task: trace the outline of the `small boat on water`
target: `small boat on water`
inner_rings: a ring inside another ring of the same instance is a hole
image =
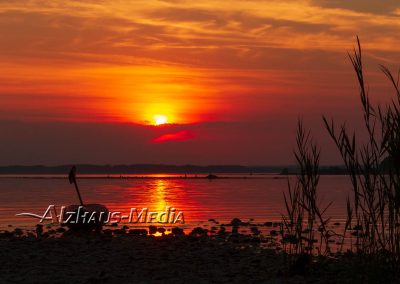
[[[70,184],[74,184],[80,203],[81,204],[75,205],[70,205],[65,208],[63,216],[63,223],[71,230],[85,230],[89,231],[94,230],[101,230],[103,226],[108,219],[109,215],[109,211],[107,207],[101,204],[84,204],[82,199],[78,185],[76,179],[76,168],[77,167],[73,166],[69,174],[69,180]]]
[[[219,177],[213,174],[210,174],[205,178],[210,179],[216,179]]]

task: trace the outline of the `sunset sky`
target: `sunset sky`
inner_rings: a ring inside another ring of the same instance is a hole
[[[292,156],[297,118],[302,117],[322,147],[323,164],[338,164],[340,160],[323,127],[321,114],[346,122],[357,129],[361,119],[357,85],[347,53],[352,50],[357,34],[362,42],[369,89],[374,102],[386,103],[394,93],[378,68],[381,63],[396,71],[400,63],[400,2],[396,0],[381,1],[361,0],[346,1],[326,0],[267,1],[259,0],[194,1],[174,0],[159,1],[151,0],[133,1],[111,0],[72,1],[46,0],[2,0],[0,8],[0,165],[85,163],[112,164],[129,163],[282,165],[295,163]]]

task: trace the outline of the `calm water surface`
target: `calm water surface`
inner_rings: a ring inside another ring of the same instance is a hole
[[[190,178],[185,179],[162,175],[152,175],[151,178],[137,179],[112,178],[78,179],[84,203],[100,203],[105,205],[111,210],[129,214],[131,208],[147,208],[151,211],[163,211],[167,205],[173,207],[178,211],[182,211],[184,215],[186,228],[197,226],[211,219],[215,219],[222,223],[230,222],[234,217],[240,218],[243,222],[254,218],[254,222],[279,221],[284,209],[283,193],[287,188],[287,179],[271,175],[249,176],[245,179],[233,178],[211,180]],[[4,229],[11,225],[12,227],[31,228],[36,225],[37,220],[27,217],[19,217],[14,215],[23,212],[30,212],[41,215],[51,203],[57,206],[75,204],[79,204],[73,185],[69,184],[68,179],[35,178],[7,177],[2,176],[0,180],[0,228]],[[347,176],[322,176],[320,183],[320,199],[322,204],[333,203],[327,212],[334,220],[343,221],[345,214],[346,197],[350,192],[350,184]],[[234,177],[232,174],[224,176]]]

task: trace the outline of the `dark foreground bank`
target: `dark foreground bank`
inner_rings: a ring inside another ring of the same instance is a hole
[[[189,235],[168,235],[156,237],[136,231],[130,233],[117,230],[98,233],[87,233],[78,235],[66,232],[57,237],[45,235],[40,237],[18,233],[0,233],[0,283],[211,283],[351,283],[398,283],[392,267],[386,265],[383,257],[374,262],[362,256],[348,255],[315,258],[311,259],[304,256],[291,256],[273,248],[267,248],[258,237],[235,234],[223,234],[210,236],[198,230]]]

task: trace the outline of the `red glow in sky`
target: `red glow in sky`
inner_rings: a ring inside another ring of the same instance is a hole
[[[185,130],[183,131],[181,131],[173,133],[164,134],[157,137],[152,140],[153,142],[158,143],[166,142],[171,141],[182,141],[192,139],[195,137],[193,133],[191,131]]]
[[[398,1],[365,1],[285,0],[281,1],[233,0],[219,2],[207,0],[191,1],[100,1],[11,0],[0,2],[0,121],[2,134],[0,164],[55,164],[73,162],[110,162],[104,153],[114,148],[113,162],[137,162],[283,164],[292,162],[291,154],[297,117],[302,116],[322,143],[327,143],[322,129],[321,114],[332,115],[340,119],[350,121],[357,127],[359,110],[357,85],[347,55],[359,34],[363,45],[368,82],[377,101],[388,101],[390,88],[381,75],[377,64],[384,64],[393,68],[400,58],[400,5]],[[332,150],[322,156],[328,164],[339,161]],[[165,148],[159,143],[173,140],[183,141],[179,152],[170,142]],[[157,124],[171,127],[170,131],[151,129]],[[156,158],[147,156],[148,151],[157,152]],[[70,129],[74,129],[68,137],[60,138]],[[91,131],[79,132],[90,124]],[[192,153],[210,153],[215,152],[212,156]],[[134,141],[122,141],[127,136]],[[66,151],[72,144],[76,148]],[[115,139],[108,142],[109,135]]]

